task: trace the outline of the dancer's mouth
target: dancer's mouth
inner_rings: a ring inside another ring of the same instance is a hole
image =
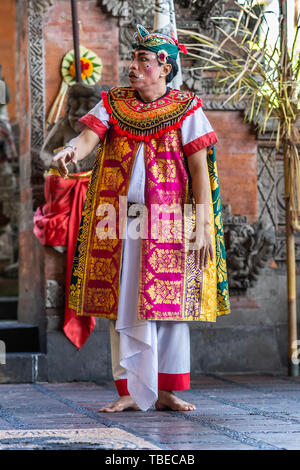
[[[131,71],[128,75],[129,79],[133,80],[142,79],[143,79],[143,75],[141,74],[137,75],[132,72]]]

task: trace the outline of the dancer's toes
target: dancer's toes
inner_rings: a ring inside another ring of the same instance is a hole
[[[109,404],[98,410],[100,412],[121,412],[125,410],[140,410],[139,408],[133,400],[129,395],[128,395],[120,397],[120,398],[116,401],[110,404]]]
[[[174,411],[192,411],[196,410],[196,407],[192,404],[185,401],[176,396],[173,392],[165,391],[160,390],[158,393],[158,399],[155,405],[156,409],[160,411],[170,409]]]

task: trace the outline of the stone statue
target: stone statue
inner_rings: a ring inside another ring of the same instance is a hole
[[[0,105],[0,275],[3,276],[17,277],[17,269],[13,269],[12,275],[12,267],[17,267],[17,263],[14,263],[18,255],[18,226],[19,198],[17,180],[13,170],[12,164],[17,164],[17,154],[14,142],[11,126],[7,109],[7,105],[10,100],[10,91],[2,75],[2,67],[0,64],[0,73],[1,87],[4,83],[4,90],[2,90]]]
[[[80,83],[72,85],[68,91],[66,115],[58,120],[58,122],[50,129],[40,153],[40,158],[46,171],[51,166],[53,169],[55,167],[53,162],[51,163],[55,151],[66,145],[69,141],[80,133],[81,129],[78,120],[96,105],[101,98],[101,91],[106,91],[111,88],[106,85],[97,85],[91,86]],[[89,156],[76,164],[70,163],[68,167],[70,173],[76,173],[92,169],[97,148]]]
[[[0,80],[4,86],[4,102],[0,102],[0,174],[13,174],[12,168],[10,164],[12,160],[16,158],[17,155],[13,138],[12,131],[7,110],[7,105],[10,100],[10,93],[9,88],[2,77],[2,67],[0,64]]]

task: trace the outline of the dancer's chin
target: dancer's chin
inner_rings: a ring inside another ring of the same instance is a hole
[[[130,80],[130,83],[131,87],[137,90],[141,88],[143,84],[143,80],[137,79],[133,80]]]

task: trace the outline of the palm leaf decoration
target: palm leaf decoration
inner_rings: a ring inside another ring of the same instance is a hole
[[[282,41],[280,33],[271,46],[269,39],[270,31],[267,27],[266,12],[262,7],[258,8],[257,2],[248,0],[243,5],[235,1],[238,11],[237,17],[213,17],[212,20],[217,21],[220,37],[218,41],[207,36],[193,31],[177,29],[179,33],[187,35],[195,42],[186,45],[188,49],[188,55],[197,62],[193,69],[211,70],[216,72],[215,88],[221,94],[225,93],[229,96],[224,103],[245,101],[245,120],[254,123],[259,133],[264,133],[271,129],[273,139],[275,135],[277,149],[281,146],[289,163],[285,187],[285,196],[290,200],[291,221],[293,229],[300,230],[299,216],[300,212],[300,172],[299,157],[297,146],[300,142],[297,124],[300,118],[300,58],[298,49],[300,37],[299,28],[299,16],[292,43],[292,47],[288,49],[286,41]],[[260,38],[262,29],[265,30],[264,38]],[[281,16],[280,23],[285,20]]]

